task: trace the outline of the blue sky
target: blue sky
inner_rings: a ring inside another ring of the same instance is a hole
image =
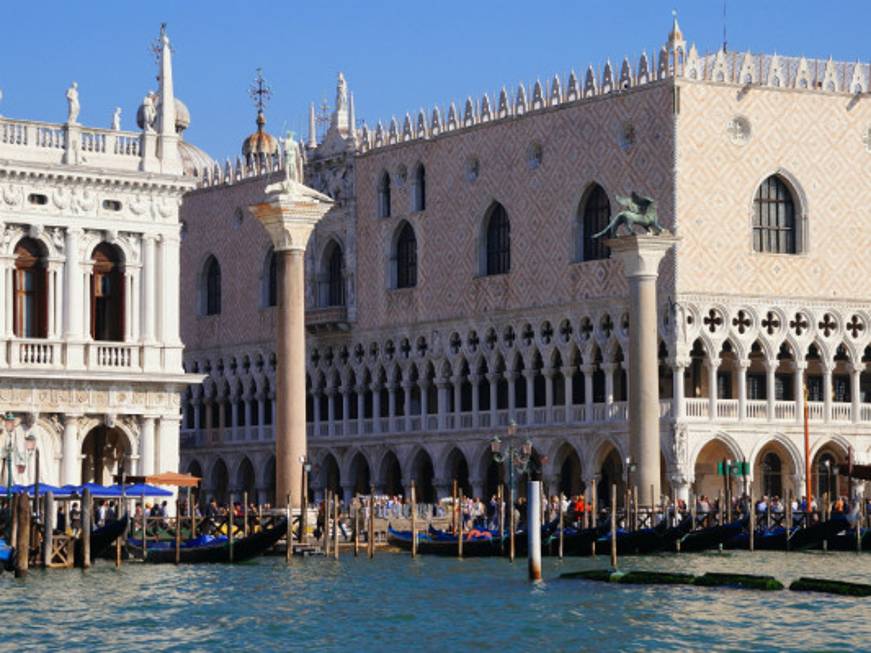
[[[173,2],[26,2],[11,0],[2,8],[3,35],[0,39],[0,115],[61,122],[66,116],[65,89],[73,79],[79,83],[83,124],[108,127],[114,106],[123,107],[123,128],[133,128],[136,107],[154,83],[156,68],[148,47],[165,20],[175,51],[176,94],[189,105],[193,121],[186,137],[218,159],[237,154],[243,138],[254,129],[254,112],[247,91],[257,67],[261,65],[275,95],[267,109],[268,129],[279,135],[284,129],[305,130],[308,102],[334,98],[336,72],[343,71],[356,98],[357,118],[370,123],[446,104],[498,90],[503,84],[513,91],[519,81],[546,80],[558,72],[563,80],[572,67],[580,74],[592,62],[599,71],[606,57],[617,63],[628,53],[634,65],[643,48],[650,52],[664,43],[675,7],[687,40],[696,42],[701,52],[717,49],[723,40],[722,0],[529,2],[345,2],[201,2],[193,0]],[[726,0],[729,49],[869,61],[871,52],[866,33],[871,15],[871,2],[854,0],[827,3],[807,0],[777,1]]]

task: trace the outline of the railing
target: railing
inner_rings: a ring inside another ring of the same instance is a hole
[[[566,422],[566,410],[564,406],[555,406],[552,410],[552,418],[551,422],[555,424],[562,424]]]
[[[686,416],[689,418],[706,418],[709,416],[710,400],[707,398],[687,398],[685,401],[685,406]]]
[[[88,360],[90,367],[107,368],[121,368],[126,369],[139,367],[139,349],[138,345],[131,345],[119,344],[105,345],[94,343],[89,344]]]
[[[586,405],[580,405],[578,406],[573,406],[572,414],[574,422],[582,422],[586,421]]]
[[[60,343],[46,340],[11,340],[9,360],[12,364],[37,367],[52,367],[60,365]]]
[[[548,408],[533,408],[533,425],[544,425],[549,422],[548,417]]]
[[[795,411],[796,405],[794,401],[784,401],[780,400],[775,402],[774,407],[775,411],[774,420],[796,420],[796,415]]]
[[[768,419],[768,404],[767,400],[749,399],[746,402],[747,419]]]
[[[474,428],[474,414],[470,412],[460,413],[460,428],[465,429]]]
[[[820,420],[824,418],[824,402],[808,402],[808,406],[809,418],[812,420]]]
[[[739,419],[739,400],[735,399],[717,399],[717,417],[720,419]]]
[[[614,402],[608,406],[607,416],[609,421],[620,420],[626,420],[628,416],[628,406],[627,402]]]
[[[851,403],[839,402],[832,402],[831,417],[832,421],[841,422],[852,422],[852,407]]]
[[[593,421],[598,422],[605,421],[606,415],[606,411],[607,405],[603,403],[594,403],[593,406],[593,413],[592,417]]]

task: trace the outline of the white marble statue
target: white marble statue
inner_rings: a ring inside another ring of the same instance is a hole
[[[348,104],[347,84],[342,72],[340,72],[338,76],[336,101],[336,105],[335,107],[337,113],[347,108]]]
[[[120,107],[116,107],[114,111],[112,120],[111,129],[115,131],[121,131],[121,118],[122,110]]]
[[[287,132],[283,142],[285,158],[285,171],[287,180],[302,184],[303,182],[303,162],[300,145],[296,142],[293,132]]]
[[[77,88],[77,82],[73,81],[66,93],[66,97],[68,102],[68,113],[67,124],[77,124],[77,120],[80,112],[79,96]]]
[[[143,110],[143,127],[146,132],[154,132],[154,125],[156,118],[155,95],[153,91],[149,91],[143,100],[142,108]]]

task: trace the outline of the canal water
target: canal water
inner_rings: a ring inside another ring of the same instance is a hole
[[[0,574],[0,603],[3,607],[0,650],[129,651],[537,651],[697,651],[868,650],[871,646],[871,599],[798,593],[664,586],[627,586],[558,579],[559,572],[607,567],[608,559],[545,559],[545,581],[534,586],[525,580],[526,561],[420,558],[413,560],[406,554],[379,553],[373,561],[346,555],[341,559],[296,559],[288,567],[283,559],[269,558],[238,566],[151,566],[128,564],[117,572],[111,563],[99,562],[91,571],[33,571],[24,582]],[[771,574],[786,584],[802,575],[871,582],[871,554],[735,552],[623,558],[620,568],[692,572],[721,571]]]

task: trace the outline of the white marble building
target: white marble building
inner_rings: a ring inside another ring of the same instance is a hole
[[[36,457],[28,453],[24,440],[33,438],[40,455],[40,481],[58,485],[91,481],[109,485],[122,462],[131,474],[178,470],[179,390],[196,378],[183,372],[178,289],[180,241],[179,206],[181,195],[194,184],[186,174],[204,155],[181,138],[189,119],[186,107],[174,97],[170,43],[162,29],[158,94],[149,93],[139,113],[140,132],[121,131],[117,113],[109,130],[79,125],[79,91],[74,81],[67,92],[68,118],[63,125],[0,117],[0,275],[4,284],[0,309],[0,410],[13,412],[18,423],[13,434],[14,482],[33,482]]]

